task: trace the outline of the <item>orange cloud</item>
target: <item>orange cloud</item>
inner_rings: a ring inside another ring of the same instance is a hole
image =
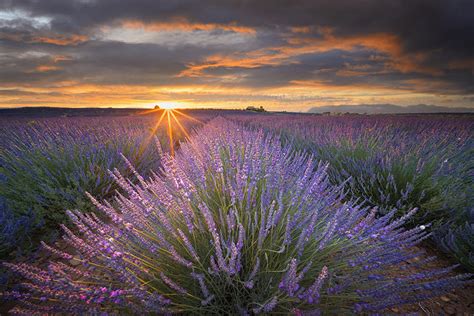
[[[162,31],[174,31],[178,30],[188,32],[197,30],[206,31],[221,30],[234,32],[238,33],[255,34],[256,30],[253,28],[244,26],[240,26],[235,23],[224,24],[208,23],[197,23],[189,22],[187,19],[181,18],[168,22],[157,22],[145,23],[141,21],[137,20],[127,20],[122,22],[121,26],[126,28],[137,29],[144,29],[144,30],[157,32]]]
[[[395,35],[388,33],[377,33],[365,35],[353,36],[344,36],[340,37],[333,35],[333,30],[329,28],[321,28],[320,31],[323,37],[322,39],[308,38],[299,38],[297,37],[288,39],[288,43],[292,44],[292,46],[284,47],[280,50],[288,55],[300,55],[309,53],[322,52],[333,50],[337,50],[350,51],[362,47],[368,49],[372,49],[390,56],[390,59],[385,63],[388,68],[397,70],[404,73],[413,72],[427,73],[433,75],[440,75],[443,73],[438,69],[422,65],[429,55],[427,53],[407,54],[403,51],[400,38]]]
[[[402,47],[400,39],[395,34],[385,33],[378,33],[366,35],[350,36],[337,36],[333,35],[333,30],[329,28],[318,28],[322,38],[302,37],[297,37],[292,33],[286,40],[288,45],[264,48],[249,52],[241,53],[236,53],[229,55],[214,55],[208,58],[201,63],[197,64],[189,64],[187,69],[180,73],[179,76],[190,77],[194,77],[203,76],[203,72],[207,69],[231,67],[248,68],[255,68],[263,66],[273,66],[297,62],[294,58],[301,55],[315,53],[320,53],[335,50],[351,51],[361,47],[368,49],[372,49],[390,56],[390,60],[386,61],[386,66],[390,69],[394,69],[404,73],[413,72],[427,73],[433,75],[440,75],[441,71],[432,67],[424,66],[422,64],[428,56],[427,54],[419,54],[409,55],[404,53]],[[303,33],[310,32],[308,27],[293,29],[293,32]]]
[[[234,67],[251,69],[260,67],[266,65],[273,65],[275,66],[284,64],[287,60],[289,63],[288,57],[281,54],[275,54],[268,53],[267,49],[262,49],[244,54],[243,55],[239,54],[224,56],[226,55],[213,55],[209,57],[201,64],[188,64],[186,69],[179,74],[178,77],[211,77],[213,76],[203,74],[203,71],[207,69],[218,68],[234,68]]]
[[[44,43],[58,45],[60,46],[77,45],[88,40],[88,37],[84,35],[65,35],[55,34],[57,35],[49,36],[37,36],[32,38],[29,42],[34,43]]]
[[[38,35],[34,36],[22,34],[9,34],[0,32],[0,39],[8,40],[17,42],[36,43],[44,43],[58,45],[60,46],[75,45],[79,44],[88,40],[88,37],[84,35],[80,35],[76,34],[70,35],[55,34],[45,35]]]
[[[38,72],[48,72],[57,70],[61,69],[60,67],[49,65],[41,65],[39,66],[38,66],[34,69]]]

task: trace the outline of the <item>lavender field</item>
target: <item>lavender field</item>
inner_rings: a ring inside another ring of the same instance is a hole
[[[474,115],[354,115],[328,116],[324,115],[214,110],[157,110],[133,115],[84,117],[0,118],[0,256],[2,263],[0,282],[1,312],[23,315],[73,314],[82,315],[152,314],[241,315],[272,314],[295,315],[395,314],[399,313],[448,314],[446,307],[460,314],[473,312],[472,275],[474,264]]]

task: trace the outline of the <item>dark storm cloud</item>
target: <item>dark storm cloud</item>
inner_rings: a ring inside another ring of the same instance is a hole
[[[62,32],[80,32],[96,26],[106,24],[123,19],[137,19],[144,22],[167,21],[177,17],[186,17],[190,22],[203,23],[217,23],[224,24],[234,22],[246,26],[276,28],[299,26],[333,26],[338,34],[365,34],[375,32],[389,32],[400,36],[406,50],[411,51],[437,49],[454,50],[463,55],[472,56],[474,45],[473,37],[474,31],[474,2],[470,0],[415,0],[409,1],[375,0],[367,1],[341,0],[337,1],[325,0],[285,0],[231,1],[162,1],[146,0],[124,1],[109,0],[93,1],[76,1],[50,0],[46,1],[24,0],[11,0],[0,3],[0,9],[22,9],[34,15],[52,17],[52,27]]]

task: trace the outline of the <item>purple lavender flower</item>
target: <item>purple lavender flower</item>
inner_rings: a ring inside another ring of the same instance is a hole
[[[172,289],[176,291],[181,294],[186,294],[187,292],[186,290],[166,276],[162,271],[160,274],[160,276],[164,283]]]

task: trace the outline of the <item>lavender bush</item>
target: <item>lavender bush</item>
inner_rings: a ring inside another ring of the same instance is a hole
[[[29,291],[3,293],[8,297],[18,300],[20,305],[12,311],[19,314],[63,312],[74,314],[126,313],[139,314],[169,313],[208,314],[225,314],[294,313],[298,315],[325,313],[371,312],[439,295],[463,282],[468,276],[442,277],[451,270],[423,271],[423,265],[430,257],[417,262],[421,272],[409,274],[403,262],[421,255],[412,251],[412,246],[429,236],[423,226],[404,231],[401,226],[416,210],[397,220],[392,220],[394,212],[375,219],[375,209],[370,210],[348,201],[344,202],[341,188],[330,185],[324,164],[317,165],[309,155],[296,153],[288,146],[281,147],[279,140],[258,131],[250,131],[223,119],[215,119],[182,145],[175,157],[163,156],[161,173],[146,180],[134,171],[139,183],[134,185],[116,170],[111,173],[126,194],[119,194],[113,202],[100,202],[91,196],[93,203],[110,218],[106,223],[93,213],[87,214],[77,211],[68,212],[79,234],[65,227],[64,239],[75,251],[64,251],[43,245],[59,258],[45,270],[23,264],[6,264],[13,270],[23,275],[28,281],[24,285]]]

